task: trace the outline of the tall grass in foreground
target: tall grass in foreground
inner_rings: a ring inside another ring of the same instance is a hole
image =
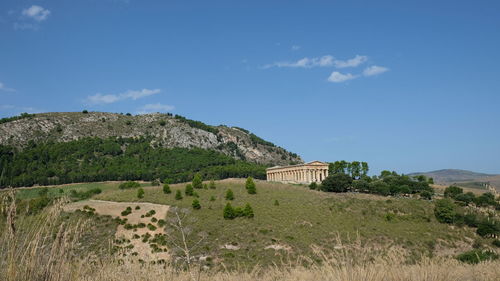
[[[77,222],[73,224],[56,224],[55,222],[61,211],[62,201],[45,210],[38,216],[21,221],[17,220],[14,193],[10,192],[3,200],[2,214],[6,217],[6,225],[0,233],[0,280],[13,281],[101,281],[136,281],[149,280],[154,281],[177,280],[249,280],[260,280],[267,281],[288,280],[377,281],[407,280],[412,281],[443,281],[500,280],[500,261],[485,262],[474,265],[464,264],[452,259],[423,259],[415,264],[404,264],[403,252],[396,249],[382,252],[363,246],[359,243],[344,245],[338,240],[334,242],[338,245],[336,252],[327,254],[320,249],[315,249],[315,262],[309,257],[304,257],[299,260],[270,267],[256,267],[251,270],[244,269],[235,271],[223,270],[203,270],[199,267],[188,272],[172,264],[146,265],[119,260],[110,255],[106,257],[81,256],[76,252],[79,234],[85,231],[85,222]]]

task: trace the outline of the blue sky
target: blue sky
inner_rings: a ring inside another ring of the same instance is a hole
[[[53,0],[1,0],[0,5],[0,118],[22,112],[79,111],[83,109],[136,114],[155,111],[170,112],[215,125],[222,124],[247,128],[258,135],[302,156],[306,160],[360,160],[369,162],[374,173],[387,169],[406,173],[446,168],[456,168],[500,174],[500,3],[496,1],[268,1]]]

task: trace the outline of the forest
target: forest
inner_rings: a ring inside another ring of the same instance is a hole
[[[39,143],[32,142],[26,147],[21,150],[13,147],[0,145],[0,188],[11,186],[15,187],[39,185],[53,185],[69,183],[120,180],[142,180],[149,181],[157,179],[167,183],[173,183],[190,181],[196,173],[200,173],[206,179],[221,179],[233,177],[246,177],[250,176],[259,179],[265,179],[265,166],[238,160],[224,154],[215,151],[196,148],[171,148],[155,147],[149,138],[84,138],[74,141],[57,143],[53,142]]]

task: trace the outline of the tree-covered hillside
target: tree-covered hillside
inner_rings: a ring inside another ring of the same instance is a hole
[[[265,166],[238,160],[216,151],[197,148],[166,148],[152,146],[149,138],[85,138],[74,141],[55,143],[54,142],[40,143],[30,142],[28,146],[21,150],[13,147],[0,145],[0,187],[15,186],[50,185],[79,182],[87,182],[117,180],[148,180],[159,179],[165,182],[182,182],[191,180],[195,173],[199,173],[206,178],[222,179],[232,177],[246,177],[265,178]]]

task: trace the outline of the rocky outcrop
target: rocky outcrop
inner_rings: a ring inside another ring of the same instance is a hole
[[[209,126],[199,122],[160,113],[132,116],[112,113],[92,112],[87,113],[73,112],[66,113],[49,113],[37,114],[24,118],[0,124],[0,145],[10,145],[22,148],[28,145],[30,141],[39,142],[53,141],[58,142],[66,142],[86,137],[97,137],[101,138],[116,137],[128,138],[133,137],[151,137],[151,145],[170,148],[174,147],[191,148],[195,147],[220,151],[235,158],[268,165],[284,165],[302,162],[301,158],[297,155],[263,140],[243,129],[223,126]]]

